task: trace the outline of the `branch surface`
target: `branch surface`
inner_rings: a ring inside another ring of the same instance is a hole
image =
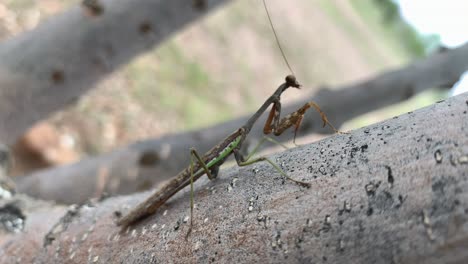
[[[144,199],[149,193],[110,198],[100,203],[89,204],[76,209],[74,214],[63,214],[62,220],[50,225],[49,231],[36,232],[37,221],[27,221],[36,214],[27,215],[25,232],[1,240],[1,263],[12,263],[20,256],[23,262],[48,263],[82,263],[86,262],[125,263],[219,262],[309,263],[325,262],[336,263],[467,263],[468,234],[468,92],[425,108],[354,131],[347,135],[335,135],[315,143],[286,151],[273,158],[291,177],[313,183],[309,189],[288,182],[268,164],[260,163],[242,168],[234,167],[223,171],[217,180],[209,182],[205,178],[196,183],[195,198],[196,202],[194,230],[188,240],[184,238],[189,226],[187,219],[189,212],[189,193],[185,190],[174,197],[155,214],[127,229],[119,230],[113,222],[116,217]],[[43,244],[45,233],[49,234],[47,242]],[[28,250],[22,251],[26,242]],[[57,212],[50,216],[57,219]]]

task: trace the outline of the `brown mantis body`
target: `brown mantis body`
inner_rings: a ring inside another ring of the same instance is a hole
[[[190,234],[193,224],[193,196],[194,192],[192,183],[206,173],[210,180],[216,178],[220,165],[233,153],[236,161],[239,166],[246,166],[258,162],[265,161],[269,163],[281,174],[289,180],[306,187],[310,187],[310,183],[299,181],[291,178],[277,165],[265,156],[252,159],[252,156],[263,141],[258,144],[250,154],[245,157],[240,153],[240,149],[246,137],[259,117],[273,104],[263,130],[265,134],[273,133],[275,135],[280,135],[291,126],[295,127],[294,141],[305,112],[312,106],[320,113],[324,127],[327,123],[335,132],[338,132],[330,123],[327,118],[318,105],[313,102],[309,102],[299,109],[280,120],[281,107],[280,98],[283,92],[290,87],[299,88],[302,86],[296,81],[295,75],[288,75],[285,79],[285,83],[281,84],[277,89],[263,104],[244,125],[232,133],[202,156],[199,155],[195,149],[191,149],[191,164],[160,189],[154,193],[128,213],[117,221],[117,225],[124,226],[128,226],[145,217],[156,212],[164,203],[179,191],[190,184],[191,188],[191,222],[189,231],[186,236]],[[267,14],[280,50],[287,65],[292,72],[291,68],[285,57],[272,23],[266,5],[265,1],[263,1]],[[195,157],[196,162],[192,161]]]
[[[294,125],[298,127],[306,110],[310,107],[309,103],[297,111],[280,120],[280,113],[281,109],[280,96],[287,88],[291,87],[300,88],[300,84],[296,80],[294,76],[288,75],[285,82],[270,96],[253,116],[242,127],[235,131],[201,157],[196,150],[190,149],[192,161],[189,166],[180,172],[177,176],[132,210],[126,215],[117,221],[117,225],[127,226],[142,218],[154,213],[170,198],[183,188],[190,184],[192,188],[191,191],[191,224],[193,220],[193,182],[205,174],[211,179],[216,178],[220,166],[229,155],[234,154],[236,161],[239,166],[244,166],[263,161],[270,163],[278,172],[288,179],[308,188],[311,184],[292,179],[276,164],[266,157],[250,158],[259,146],[255,147],[253,152],[246,157],[240,153],[240,149],[247,135],[257,120],[267,109],[272,103],[273,105],[263,131],[273,132],[278,135],[288,128]],[[324,115],[319,108],[324,124],[329,123]],[[193,156],[198,161],[193,163]],[[317,104],[312,103],[314,107]],[[281,128],[281,132],[277,131]]]

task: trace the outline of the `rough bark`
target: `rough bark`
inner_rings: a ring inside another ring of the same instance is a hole
[[[21,262],[50,263],[78,263],[91,262],[114,263],[205,263],[211,261],[223,263],[319,263],[466,263],[468,259],[466,248],[468,235],[468,92],[428,107],[354,131],[346,135],[335,135],[315,143],[292,149],[278,155],[274,158],[291,177],[314,183],[309,189],[288,182],[269,165],[263,163],[241,168],[235,167],[223,171],[217,180],[209,182],[205,179],[196,183],[195,227],[188,240],[183,239],[190,225],[185,221],[189,213],[189,194],[187,190],[177,195],[155,214],[126,230],[120,230],[112,223],[119,211],[123,213],[146,197],[148,193],[108,199],[99,203],[89,203],[64,215],[63,209],[50,212],[49,217],[57,220],[60,213],[65,216],[57,223],[38,221],[38,211],[27,214],[25,232],[2,237],[0,259],[1,263],[12,263],[21,256]]]
[[[101,0],[97,1],[83,1],[89,3],[97,3],[100,8],[99,13],[93,7],[77,6],[41,24],[35,29],[0,43],[0,141],[10,145],[35,122],[45,118],[53,112],[63,108],[91,89],[96,82],[137,55],[150,49],[184,26],[225,1],[221,0],[201,1],[171,0],[162,1],[146,0]]]
[[[243,117],[238,119],[197,131],[171,135],[157,139],[138,142],[129,146],[101,156],[89,158],[74,164],[37,172],[20,179],[17,186],[20,191],[42,199],[53,200],[63,203],[80,203],[91,197],[95,197],[104,192],[111,194],[124,194],[146,189],[175,175],[189,163],[188,148],[193,147],[202,152],[206,151],[216,144],[229,133],[241,126],[248,117]],[[398,70],[385,72],[374,78],[354,84],[322,91],[315,95],[304,96],[305,100],[283,108],[284,113],[293,111],[300,107],[307,100],[312,99],[320,104],[332,122],[338,126],[345,121],[364,113],[404,100],[426,89],[455,83],[463,72],[468,69],[468,44],[459,48],[442,53],[436,54]],[[310,117],[315,113],[311,110],[304,120],[300,134],[323,131],[316,119]],[[249,136],[254,141],[262,136],[261,125],[257,125]],[[284,133],[280,141],[291,139],[291,133]],[[258,123],[263,125],[264,119],[260,119]]]

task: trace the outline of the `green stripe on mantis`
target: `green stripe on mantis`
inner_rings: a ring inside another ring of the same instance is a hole
[[[210,168],[215,165],[220,161],[222,160],[232,153],[233,149],[237,147],[241,141],[242,135],[240,135],[234,139],[229,145],[220,152],[218,156],[206,163],[207,168]],[[201,173],[203,170],[203,168],[196,172],[198,173],[195,174]]]
[[[207,167],[209,168],[214,165],[218,163],[221,159],[222,160],[232,153],[233,149],[237,147],[239,144],[241,140],[242,136],[241,135],[237,137],[236,136],[235,140],[230,143],[229,144],[229,145],[220,152],[218,156],[207,163]]]

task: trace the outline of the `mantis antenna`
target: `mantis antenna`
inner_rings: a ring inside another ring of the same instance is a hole
[[[273,25],[271,17],[266,4],[266,0],[262,0],[263,2],[264,8],[266,12],[272,30],[278,46],[284,60],[291,73],[291,74],[295,75],[289,63],[283,50],[275,29]]]

